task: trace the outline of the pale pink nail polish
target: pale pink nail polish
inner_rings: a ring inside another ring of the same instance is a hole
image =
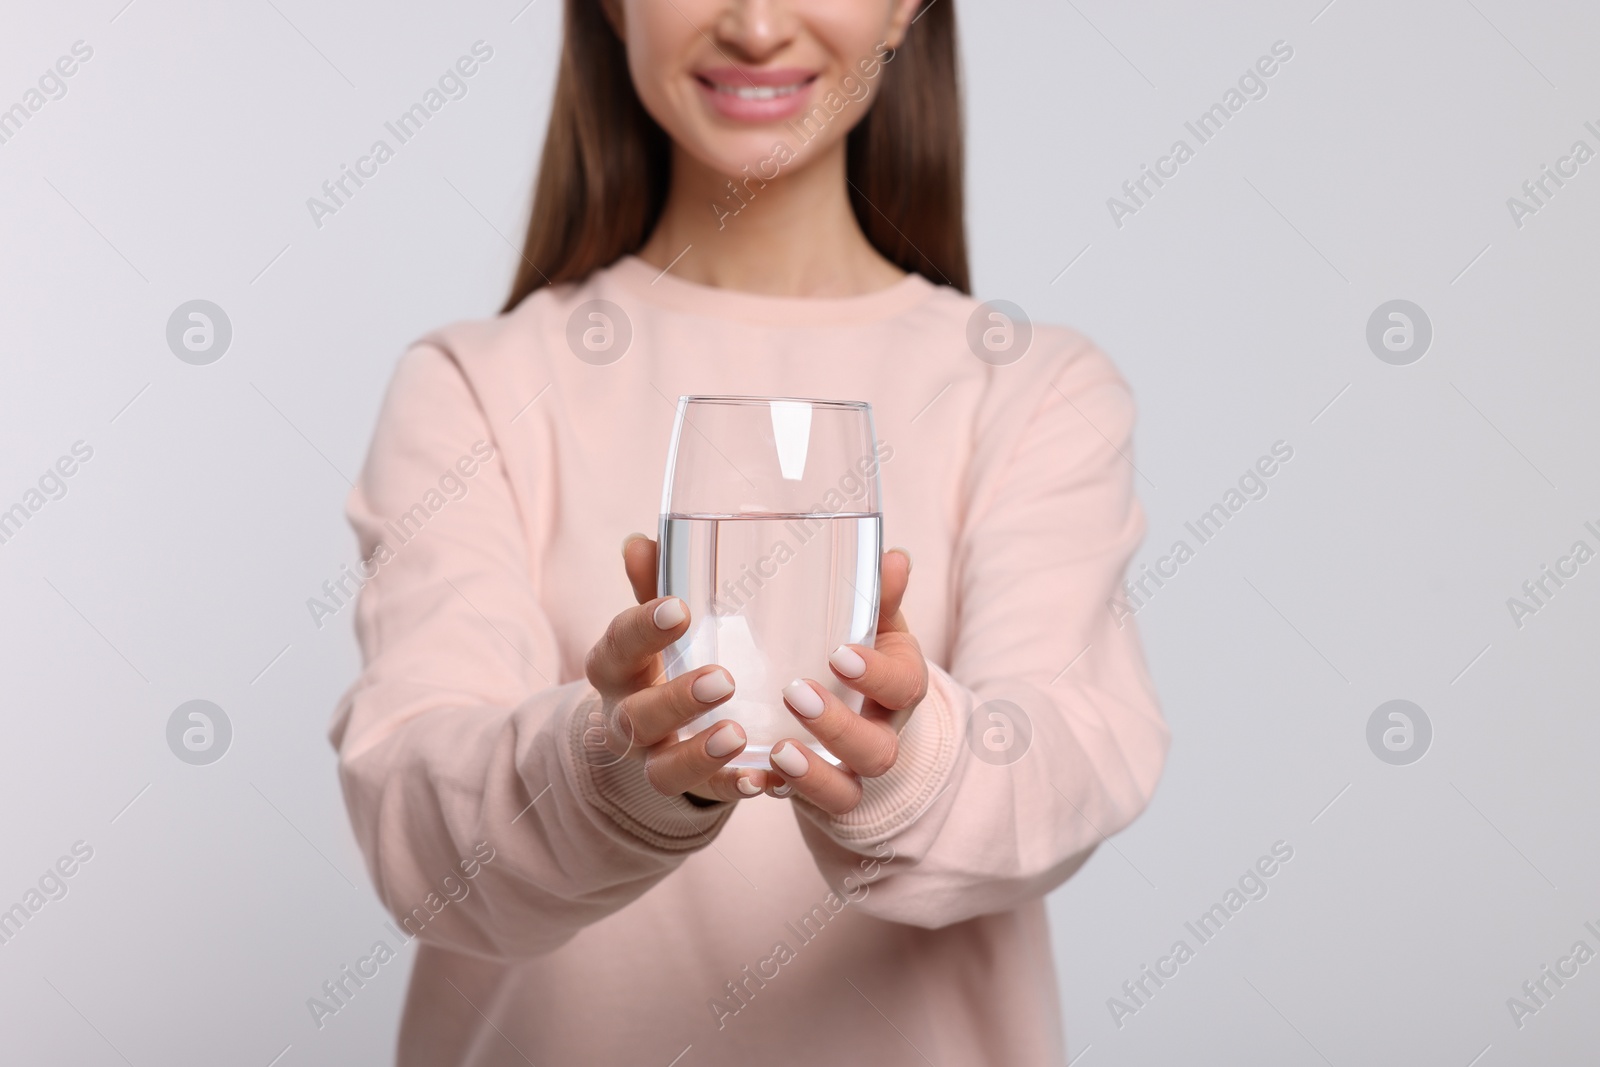
[[[745,739],[736,727],[730,724],[716,731],[706,741],[705,748],[708,755],[713,758],[720,758],[728,755],[736,751],[745,743]]]
[[[736,784],[738,791],[743,795],[752,797],[758,795],[763,791],[758,787],[750,776],[745,775],[739,777]]]
[[[805,755],[791,742],[786,742],[773,750],[770,758],[774,767],[790,778],[798,778],[804,776],[809,769],[809,763]]]
[[[724,670],[716,670],[698,678],[691,684],[691,694],[698,700],[704,703],[710,703],[728,695],[734,691],[734,683]]]
[[[670,630],[681,624],[687,617],[684,606],[681,600],[674,597],[662,602],[654,611],[652,616],[655,624],[660,630]]]
[[[772,795],[779,798],[786,797],[792,792],[792,786],[786,783],[782,785],[773,787],[772,791]]]
[[[830,664],[844,677],[855,679],[860,677],[866,672],[866,665],[864,659],[853,649],[846,645],[840,645],[829,657]]]
[[[814,719],[820,716],[825,709],[824,701],[806,681],[797,678],[782,690],[785,699],[796,712],[809,719]]]

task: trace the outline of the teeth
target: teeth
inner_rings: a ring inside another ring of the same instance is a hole
[[[716,84],[716,90],[720,93],[736,96],[743,100],[764,101],[795,94],[802,87],[802,83],[783,86],[735,86]]]

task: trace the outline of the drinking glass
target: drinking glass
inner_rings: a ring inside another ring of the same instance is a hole
[[[749,743],[730,766],[768,768],[772,745],[785,736],[803,742],[830,764],[840,762],[817,743],[782,701],[781,690],[797,677],[816,680],[859,714],[863,696],[839,683],[828,665],[828,655],[841,644],[872,646],[877,625],[882,520],[878,476],[879,460],[870,405],[864,402],[768,397],[680,396],[664,478],[659,535],[658,594],[681,597],[692,616],[689,630],[663,653],[669,679],[714,662],[728,669],[736,685],[734,697],[681,729],[682,739],[725,717],[741,723]]]

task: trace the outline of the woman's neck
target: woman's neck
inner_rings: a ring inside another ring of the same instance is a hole
[[[638,254],[642,260],[683,279],[705,285],[777,296],[830,297],[859,295],[889,287],[905,276],[869,243],[855,219],[847,191],[844,143],[788,174],[779,166],[778,176],[768,181],[742,175],[734,182],[674,149],[672,184],[659,223]]]

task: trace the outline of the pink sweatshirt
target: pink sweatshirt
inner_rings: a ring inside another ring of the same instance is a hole
[[[400,1065],[1012,1065],[1065,1062],[1044,897],[1146,806],[1169,742],[1133,626],[1107,609],[1144,529],[1128,462],[1134,413],[1128,389],[1106,357],[1076,333],[1039,325],[1022,360],[1000,367],[976,359],[966,340],[976,301],[913,275],[878,293],[843,299],[774,298],[695,285],[627,257],[580,285],[541,290],[499,319],[454,325],[422,340],[399,361],[349,513],[365,562],[356,624],[366,667],[339,706],[331,729],[350,815],[379,895],[418,952],[398,1046]],[[599,701],[584,678],[584,656],[616,613],[634,603],[618,551],[625,533],[655,530],[674,401],[682,393],[868,399],[890,454],[881,468],[885,545],[907,547],[915,563],[903,609],[928,659],[932,688],[902,733],[899,761],[847,816],[830,817],[803,802],[766,797],[703,808],[654,793],[636,761],[593,767],[580,737]],[[622,307],[632,328],[626,355],[607,366],[578,359],[566,340],[574,308],[596,298]],[[980,708],[999,699],[1023,709],[1009,764],[985,747],[985,731],[1005,728]]]

